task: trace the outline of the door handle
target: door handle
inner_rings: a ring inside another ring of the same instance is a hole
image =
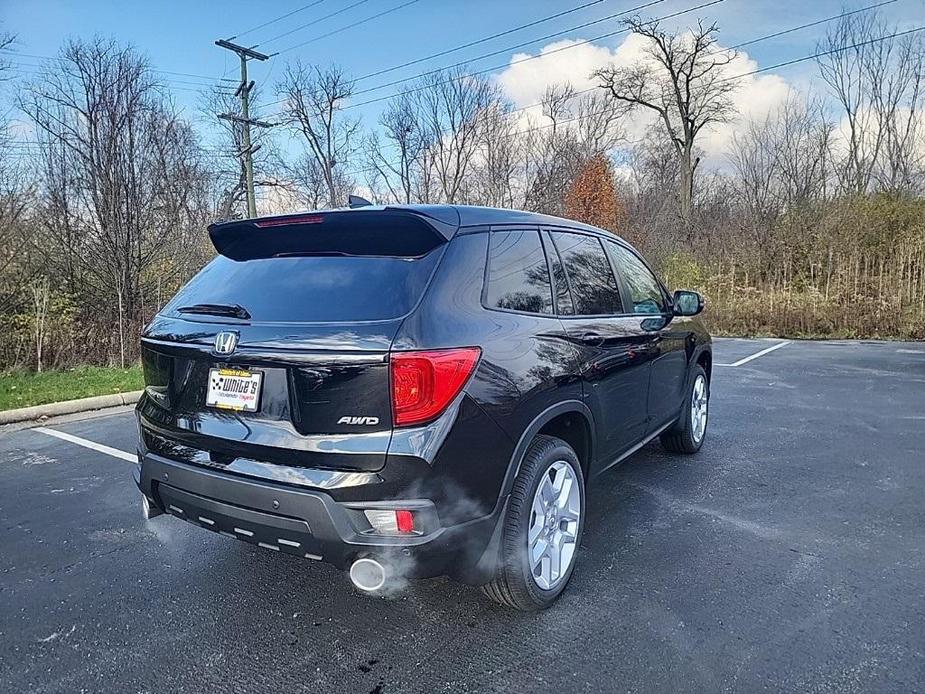
[[[604,336],[598,333],[594,332],[585,332],[580,338],[580,340],[583,344],[591,346],[598,346],[604,343]]]

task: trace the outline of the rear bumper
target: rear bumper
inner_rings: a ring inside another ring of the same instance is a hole
[[[357,558],[368,556],[392,565],[405,576],[419,578],[446,574],[465,583],[480,584],[491,578],[500,532],[499,520],[505,510],[502,503],[489,515],[456,525],[443,526],[433,504],[428,500],[337,501],[325,492],[248,478],[173,460],[146,452],[139,454],[140,466],[136,469],[135,478],[140,491],[160,510],[209,530],[249,542],[268,549],[326,562],[345,570]],[[370,535],[362,509],[389,507],[415,509],[416,527],[419,523],[423,534],[398,537]]]

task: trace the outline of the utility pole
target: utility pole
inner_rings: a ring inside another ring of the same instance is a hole
[[[253,154],[260,146],[252,147],[250,128],[252,126],[267,128],[272,127],[272,124],[250,118],[249,94],[254,86],[254,81],[248,81],[247,64],[248,59],[267,60],[270,56],[230,42],[226,40],[216,40],[215,45],[232,51],[238,55],[240,59],[241,82],[235,95],[241,97],[241,117],[233,114],[218,114],[219,118],[243,124],[243,149],[237,154],[244,157],[247,204],[248,217],[256,217],[256,212],[253,173]]]

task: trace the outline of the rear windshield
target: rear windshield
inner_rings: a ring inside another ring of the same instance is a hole
[[[223,256],[216,257],[179,292],[164,309],[165,313],[196,321],[199,316],[176,312],[179,308],[200,305],[241,306],[256,322],[324,322],[381,320],[399,317],[409,312],[421,296],[441,254],[441,246],[420,257],[322,256],[277,257],[236,261]]]

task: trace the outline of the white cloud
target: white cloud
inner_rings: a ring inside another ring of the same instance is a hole
[[[36,132],[34,124],[30,121],[22,119],[11,119],[7,125],[7,131],[10,136],[17,140],[28,141],[33,141],[36,136]]]
[[[785,79],[772,73],[754,75],[748,74],[759,68],[758,63],[743,52],[735,57],[731,63],[723,69],[729,77],[748,75],[735,80],[739,86],[731,96],[738,115],[729,123],[716,126],[703,132],[699,145],[710,157],[723,157],[727,155],[736,133],[742,131],[749,120],[762,120],[786,101],[793,91],[793,87]]]
[[[630,66],[641,60],[650,59],[645,50],[648,40],[636,34],[630,34],[616,48],[573,40],[558,41],[544,46],[533,60],[525,60],[531,55],[520,53],[512,56],[510,65],[495,78],[507,97],[520,109],[540,101],[547,86],[570,82],[578,92],[595,86],[596,81],[590,77],[594,71],[607,65]],[[779,75],[770,74],[750,75],[738,79],[739,87],[732,96],[739,115],[731,122],[701,133],[699,145],[715,163],[725,158],[736,132],[742,129],[749,118],[761,119],[784,101],[793,87]],[[631,139],[639,139],[653,120],[652,113],[638,108],[623,125]],[[742,75],[756,70],[760,65],[745,53],[738,55],[724,70],[728,76]],[[539,109],[529,109],[534,119],[540,115]]]
[[[539,57],[531,60],[531,54],[519,53],[512,55],[510,66],[497,77],[498,82],[507,96],[520,108],[539,101],[548,85],[570,83],[577,90],[587,89],[597,84],[590,76],[597,69],[614,62],[621,53],[622,46],[613,52],[608,47],[589,43],[581,44],[575,40],[564,40],[546,45],[540,50]],[[627,38],[623,45],[633,42],[643,45],[640,38],[634,35]],[[639,57],[638,53],[625,58]],[[633,51],[631,47],[625,53]]]

